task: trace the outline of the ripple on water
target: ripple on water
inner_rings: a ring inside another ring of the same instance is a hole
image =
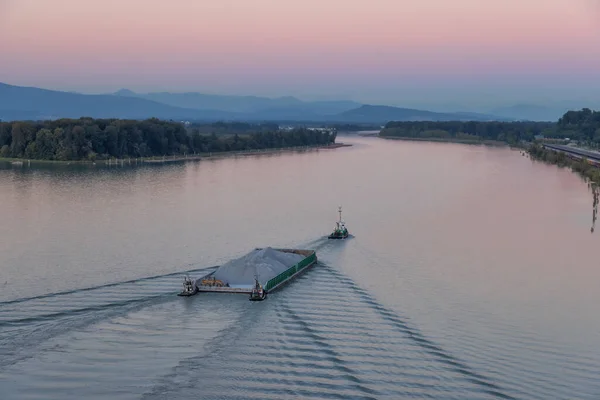
[[[246,296],[203,294],[190,298],[175,297],[173,289],[180,284],[180,274],[162,276],[78,291],[0,304],[0,376],[4,399],[89,398],[131,399],[135,398],[156,399],[196,396],[206,399],[270,399],[293,398],[331,399],[387,399],[410,398],[475,399],[550,398],[555,390],[569,390],[554,383],[544,390],[544,382],[550,383],[553,376],[525,371],[520,382],[512,380],[510,357],[502,352],[516,352],[523,345],[537,351],[550,350],[527,335],[517,339],[511,348],[502,348],[492,343],[485,350],[476,341],[460,350],[458,359],[441,344],[423,334],[404,316],[382,305],[371,295],[338,270],[320,263],[264,302],[248,302]],[[493,359],[496,368],[465,363],[469,354],[486,350]],[[592,359],[575,364],[581,375],[593,379],[591,372],[597,365]],[[550,351],[549,360],[557,359],[556,366],[564,365],[564,360]]]
[[[256,312],[248,313],[245,323],[230,341],[221,341],[219,350],[208,356],[189,359],[185,370],[178,368],[143,397],[147,399],[184,396],[201,393],[202,398],[317,398],[321,399],[352,398],[378,399],[387,398],[455,398],[460,399],[511,398],[491,383],[469,371],[458,362],[447,362],[452,358],[441,350],[424,347],[426,340],[406,326],[396,314],[384,308],[347,278],[331,268],[321,264],[300,277],[284,290],[271,294],[269,301],[249,304],[249,308]]]

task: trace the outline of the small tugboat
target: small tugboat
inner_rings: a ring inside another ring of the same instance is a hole
[[[340,206],[338,210],[339,214],[339,221],[336,222],[336,227],[334,231],[327,237],[330,239],[344,239],[348,237],[348,231],[345,225],[345,223],[342,219],[342,207]]]
[[[266,299],[267,295],[266,291],[265,291],[260,283],[256,277],[255,278],[255,286],[252,291],[249,298],[250,301],[261,301],[265,299]]]
[[[184,288],[179,294],[178,292],[178,296],[192,296],[198,293],[198,289],[192,280],[187,276],[185,276],[183,284]]]

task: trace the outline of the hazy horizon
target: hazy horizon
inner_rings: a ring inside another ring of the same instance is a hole
[[[85,0],[0,0],[0,81],[10,84],[86,93],[109,93],[124,88],[139,92],[196,92],[228,95],[293,96],[306,100],[352,100],[363,103],[415,107],[480,110],[521,103],[546,105],[562,101],[598,104],[600,100],[600,53],[592,49],[600,49],[600,14],[597,0],[529,0],[526,4],[516,0],[492,1],[467,0],[371,1],[313,0],[278,2],[271,0],[231,0],[209,1],[175,0],[168,3],[156,0]]]

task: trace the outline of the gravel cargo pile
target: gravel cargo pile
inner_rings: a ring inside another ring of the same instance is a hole
[[[232,287],[238,287],[253,286],[255,274],[261,284],[265,285],[269,280],[283,272],[303,259],[304,256],[297,254],[278,251],[269,247],[259,250],[255,250],[240,258],[231,261],[219,267],[214,274],[215,278],[229,284]]]

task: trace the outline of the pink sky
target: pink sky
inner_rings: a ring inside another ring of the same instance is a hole
[[[361,93],[376,97],[378,92],[416,82],[450,86],[453,82],[486,84],[493,89],[495,83],[518,86],[523,82],[544,87],[560,79],[573,79],[584,89],[585,79],[600,78],[600,9],[594,0],[171,0],[0,0],[0,82],[96,92],[128,87],[137,90],[198,90],[210,92],[265,94],[269,95],[346,93],[355,97]]]

